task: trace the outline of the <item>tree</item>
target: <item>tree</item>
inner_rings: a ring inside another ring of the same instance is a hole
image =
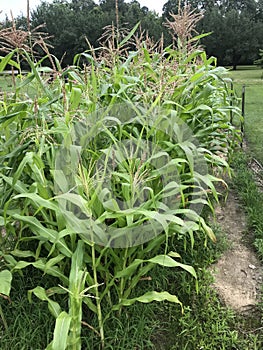
[[[257,55],[259,48],[263,46],[263,32],[262,28],[263,18],[263,1],[249,0],[189,0],[188,3],[198,11],[202,10],[204,13],[204,18],[198,23],[197,30],[199,33],[212,32],[210,36],[203,38],[201,42],[205,47],[208,54],[217,57],[220,65],[233,65],[234,70],[241,63],[253,63]],[[184,6],[186,0],[170,0],[163,6],[163,16],[169,18],[169,12],[177,13],[179,5]]]
[[[255,24],[251,18],[245,13],[232,9],[224,16],[222,23],[226,29],[223,33],[223,27],[221,27],[221,43],[223,44],[225,55],[220,58],[224,64],[232,64],[234,71],[239,63],[253,62],[255,56],[255,52],[257,52],[257,43],[255,34],[256,30]],[[228,35],[228,40],[223,43],[223,34]]]
[[[64,61],[66,65],[72,58],[70,52],[74,50],[77,42],[76,24],[76,17],[73,11],[71,11],[69,3],[56,0],[52,3],[42,2],[40,6],[39,6],[32,12],[31,17],[31,23],[33,28],[41,24],[45,23],[45,29],[52,37],[50,40],[50,44],[55,48],[50,51],[57,57],[62,58],[66,54]]]
[[[199,11],[202,10],[208,10],[214,7],[216,2],[217,1],[211,0],[189,0],[191,1],[183,0],[169,0],[164,4],[163,9],[163,17],[167,18],[171,17],[169,15],[170,12],[177,14],[178,12],[179,7],[183,8],[184,6],[189,5],[191,6],[191,9]]]
[[[32,28],[45,23],[46,30],[52,37],[50,41],[54,48],[51,52],[58,58],[64,57],[63,60],[64,65],[71,63],[74,55],[84,51],[88,48],[86,39],[88,39],[91,45],[95,47],[99,46],[99,38],[101,37],[105,27],[112,24],[116,25],[116,0],[101,0],[98,5],[92,0],[55,0],[51,3],[43,2],[31,13],[32,21]],[[155,12],[150,11],[145,7],[141,7],[139,2],[135,0],[127,4],[124,0],[118,0],[118,25],[122,28],[124,27],[130,30],[140,21],[142,29],[147,31],[151,37],[157,40],[161,37],[163,29],[161,20]]]
[[[263,67],[263,49],[261,49],[260,48],[259,53],[260,58],[254,61],[254,64],[260,66],[262,69]]]
[[[217,57],[220,64],[225,65],[232,65],[234,70],[241,63],[252,63],[256,57],[259,47],[261,41],[262,43],[263,34],[260,38],[260,33],[262,34],[262,29],[257,17],[259,13],[258,8],[258,2],[251,0],[240,0],[236,1],[232,0],[222,0],[217,2],[217,4],[209,10],[205,12],[204,18],[199,29],[200,31],[214,32],[211,36],[204,38],[202,42],[205,46],[208,54]]]

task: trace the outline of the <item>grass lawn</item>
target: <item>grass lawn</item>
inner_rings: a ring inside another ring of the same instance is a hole
[[[13,88],[12,81],[12,77],[10,75],[4,74],[2,75],[0,75],[0,93],[5,92],[12,91],[12,86]]]
[[[253,66],[241,66],[235,71],[231,71],[230,74],[234,82],[234,87],[238,95],[241,96],[242,87],[244,84],[246,88],[245,101],[245,136],[249,146],[250,151],[254,157],[258,159],[262,165],[263,161],[263,70]]]

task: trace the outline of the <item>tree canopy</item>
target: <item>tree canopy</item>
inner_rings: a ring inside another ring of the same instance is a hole
[[[161,20],[157,15],[150,11],[145,7],[141,7],[138,1],[134,0],[130,3],[127,3],[123,0],[118,0],[118,17],[116,18],[116,0],[101,0],[98,5],[92,0],[73,0],[69,1],[61,0],[55,0],[51,3],[43,2],[31,14],[31,20],[32,26],[37,26],[45,22],[46,31],[52,36],[50,43],[54,47],[53,52],[58,58],[64,55],[63,64],[71,62],[74,55],[88,49],[87,40],[94,47],[99,46],[100,38],[104,31],[105,27],[112,24],[124,27],[130,30],[140,21],[143,30],[148,31],[150,36],[157,40],[160,36],[162,29]]]
[[[219,64],[224,65],[232,65],[236,70],[236,66],[241,63],[253,63],[258,54],[259,48],[263,48],[263,1],[261,0],[206,0],[168,0],[163,8],[163,17],[169,17],[171,12],[178,12],[179,6],[184,6],[186,2],[191,5],[192,9],[203,12],[204,17],[198,24],[198,31],[202,33],[209,32],[213,34],[202,39],[202,43],[205,47],[208,54],[217,57]]]

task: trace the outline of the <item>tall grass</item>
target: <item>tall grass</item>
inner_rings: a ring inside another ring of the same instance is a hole
[[[81,327],[84,322],[98,337],[101,348],[108,346],[104,327],[116,314],[121,315],[125,307],[138,302],[168,301],[183,306],[177,296],[162,289],[158,291],[150,288],[138,295],[138,287],[155,266],[174,268],[197,278],[195,268],[181,259],[174,243],[178,237],[185,241],[185,249],[193,249],[196,237],[205,235],[215,241],[214,233],[201,215],[204,206],[213,211],[213,201],[219,198],[214,184],[223,180],[217,175],[229,169],[227,158],[235,148],[238,132],[229,124],[229,110],[239,115],[238,109],[230,104],[231,98],[224,69],[216,66],[215,58],[208,59],[204,51],[194,45],[195,39],[189,38],[183,47],[169,47],[159,51],[149,47],[149,42],[133,41],[134,51],[127,51],[136,28],[120,42],[108,38],[98,55],[92,50],[76,56],[71,67],[62,70],[57,60],[53,59],[57,66],[54,82],[50,86],[41,74],[43,59],[35,64],[25,51],[21,51],[32,71],[18,83],[11,99],[2,104],[0,113],[1,203],[0,219],[6,235],[1,239],[1,255],[5,262],[4,278],[31,266],[53,277],[53,284],[46,289],[40,284],[29,291],[29,300],[34,295],[47,303],[50,311],[56,319],[53,339],[46,349],[81,349]],[[18,66],[14,59],[16,50],[1,59],[0,72],[9,64]],[[59,301],[61,295],[68,299],[68,307]],[[191,241],[191,248],[186,243],[189,236]],[[24,88],[33,93],[23,94]]]

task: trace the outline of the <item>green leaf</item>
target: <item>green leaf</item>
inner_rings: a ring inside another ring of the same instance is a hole
[[[138,266],[144,262],[144,260],[140,259],[135,259],[129,266],[120,271],[118,271],[115,277],[118,279],[119,278],[128,277],[132,275],[135,270],[136,270]]]
[[[15,182],[14,183],[14,178],[10,177],[8,177],[0,173],[0,177],[2,177],[4,181],[8,184],[13,187],[14,190],[20,193],[23,193],[27,191],[27,188],[25,184],[24,184],[19,180]]]
[[[59,314],[59,315],[56,320],[56,322],[54,332],[54,336],[52,344],[52,349],[55,350],[65,350],[67,347],[67,343],[70,325],[71,321],[71,317],[64,311]]]
[[[73,255],[72,256],[71,263],[71,267],[69,279],[69,288],[72,293],[79,293],[83,290],[79,290],[82,286],[84,289],[84,284],[85,280],[83,280],[83,271],[81,271],[82,265],[83,265],[84,251],[84,243],[81,239],[80,241],[79,239],[77,247]],[[75,295],[76,297],[79,295]],[[83,286],[80,285],[83,284]]]
[[[196,41],[198,41],[203,38],[212,34],[214,32],[206,32],[208,33],[204,33],[194,37],[190,39],[189,38],[189,43]]]
[[[30,199],[40,207],[42,207],[56,211],[58,210],[58,207],[56,203],[52,202],[50,201],[52,200],[47,200],[41,197],[35,193],[23,193],[18,195],[17,194],[14,198],[14,199],[21,198],[28,198]]]
[[[0,218],[0,226],[4,226],[5,225],[5,221],[3,217],[1,215]]]
[[[58,267],[59,266],[47,266],[47,264],[41,259],[38,260],[34,262],[28,262],[20,260],[19,262],[15,262],[17,261],[12,258],[14,257],[5,255],[4,257],[9,263],[11,268],[15,270],[20,270],[25,268],[31,265],[40,270],[52,276],[57,277],[65,284],[67,285],[68,283],[68,279],[61,271]],[[11,257],[13,260],[10,260]]]
[[[11,252],[12,254],[13,255],[20,258],[26,258],[31,257],[35,258],[35,253],[34,253],[31,251],[15,249],[16,250],[14,250]]]
[[[10,294],[11,287],[12,275],[10,271],[8,270],[4,270],[0,272],[0,294],[5,294],[3,295],[9,296]]]
[[[184,151],[188,161],[191,173],[192,176],[194,169],[194,156],[193,152],[189,146],[185,143],[180,143],[179,145],[183,150]]]
[[[135,303],[135,302],[148,303],[155,301],[159,301],[157,302],[163,301],[167,301],[179,304],[180,304],[182,308],[182,304],[176,296],[169,293],[165,291],[163,292],[150,291],[139,297],[131,299],[122,299],[120,305],[126,306],[129,306]],[[112,309],[117,309],[119,306],[119,304],[118,306],[116,306]]]
[[[7,64],[9,64],[13,66],[16,66],[14,67],[18,69],[20,68],[18,64],[15,61],[11,60],[11,58],[14,54],[17,51],[15,50],[14,50],[4,57],[1,56],[0,59],[1,59],[0,66],[0,72],[1,72],[5,69]]]
[[[52,267],[64,259],[66,257],[62,254],[57,255],[56,257],[52,258],[46,262],[44,271],[45,273],[49,271]]]
[[[31,59],[29,54],[24,50],[23,51],[23,55],[26,56],[27,63],[28,63],[36,80],[38,81],[39,85],[42,89],[46,96],[48,96],[51,101],[53,99],[53,95],[51,91],[46,87],[44,82],[41,78],[40,73],[38,72],[36,67],[34,63]]]
[[[140,24],[140,22],[138,22],[130,32],[118,45],[119,49],[121,47],[130,40],[131,37],[133,36]]]
[[[25,166],[33,162],[33,158],[34,154],[33,152],[27,152],[17,168],[13,178],[13,183],[12,185],[14,186],[24,170]]]
[[[32,294],[33,294],[43,301],[47,301],[49,310],[53,316],[57,318],[61,312],[61,309],[59,304],[48,297],[44,288],[37,286],[37,287],[33,289],[28,291],[28,296],[30,303],[32,299]]]
[[[216,242],[216,240],[217,240],[215,235],[212,229],[206,224],[204,219],[202,218],[200,218],[200,221],[203,228],[206,233],[210,239],[214,242]]]
[[[185,270],[190,273],[190,274],[196,278],[197,278],[196,272],[192,266],[180,263],[174,260],[171,256],[165,255],[158,255],[148,260],[135,259],[130,265],[121,271],[117,272],[116,276],[114,277],[119,278],[130,276],[131,276],[138,266],[146,262],[166,267],[179,267]],[[169,255],[173,255],[177,257],[178,255],[175,253],[169,253]]]
[[[78,108],[79,104],[80,104],[82,92],[80,88],[74,87],[73,86],[72,91],[70,97],[70,106],[72,110],[73,108],[73,110],[77,108]]]
[[[160,255],[148,260],[149,262],[163,266],[168,267],[179,267],[185,270],[190,273],[193,277],[197,278],[196,272],[192,266],[180,263],[171,258],[170,256],[166,255]]]
[[[57,242],[56,243],[57,247],[60,251],[63,254],[68,257],[71,257],[72,253],[68,247],[64,239],[62,237],[58,242],[57,239],[58,232],[52,229],[47,228],[41,224],[39,220],[38,221],[35,217],[29,216],[22,216],[18,214],[14,214],[13,217],[16,219],[27,223],[31,229],[34,234],[40,238],[38,239],[47,240],[53,243]]]
[[[180,254],[179,254],[175,252],[172,251],[168,253],[169,256],[175,258],[181,258]]]

